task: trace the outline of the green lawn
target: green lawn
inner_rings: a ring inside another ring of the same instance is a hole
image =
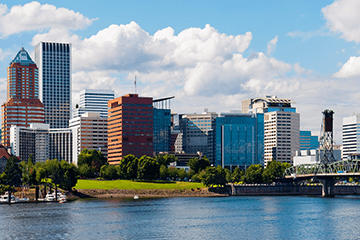
[[[202,188],[206,187],[202,183],[184,182],[163,182],[159,181],[155,182],[145,182],[126,180],[85,180],[79,179],[75,188],[78,189],[137,189],[135,190],[142,189],[181,189]]]

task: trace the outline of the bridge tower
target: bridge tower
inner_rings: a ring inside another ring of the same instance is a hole
[[[323,114],[323,119],[321,128],[320,139],[320,164],[325,164],[325,166],[328,164],[332,163],[335,161],[333,153],[333,146],[334,142],[333,137],[333,116],[334,112],[331,110],[327,109],[322,112]]]

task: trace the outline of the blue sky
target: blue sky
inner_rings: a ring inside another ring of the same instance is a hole
[[[210,111],[223,112],[239,108],[242,99],[274,95],[294,100],[301,117],[301,129],[319,132],[321,121],[321,111],[327,108],[335,110],[335,140],[340,143],[342,118],[359,112],[358,79],[360,75],[359,45],[360,39],[360,2],[353,0],[325,1],[268,1],[262,0],[246,1],[74,1],[3,1],[0,7],[0,70],[1,102],[6,101],[6,67],[22,46],[32,54],[35,44],[40,41],[70,41],[73,46],[73,104],[78,100],[78,92],[85,88],[113,88],[117,96],[133,91],[133,78],[137,76],[140,95],[157,98],[175,95],[172,105],[174,111],[179,113],[200,112],[207,107]]]

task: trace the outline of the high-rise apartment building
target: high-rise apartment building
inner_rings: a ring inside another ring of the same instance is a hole
[[[8,73],[7,78],[7,101],[2,106],[2,125],[1,129],[2,143],[5,147],[10,147],[10,130],[12,124],[20,127],[28,127],[32,123],[44,123],[44,106],[38,98],[39,97],[38,74],[38,69],[36,65],[32,60],[26,50],[23,47],[18,53],[7,69]]]
[[[108,142],[107,131],[107,119],[103,117],[100,117],[100,113],[90,112],[86,112],[82,116],[71,119],[69,124],[70,129],[72,129],[73,143],[73,163],[77,165],[78,156],[81,152],[85,148],[89,150],[94,149],[102,152],[107,159],[107,146]]]
[[[203,114],[186,114],[179,116],[180,128],[182,135],[183,150],[187,153],[195,154],[199,152],[204,156],[204,155],[209,158],[210,162],[214,162],[213,161],[212,151],[209,151],[209,147],[213,146],[212,145],[212,141],[213,137],[212,133],[213,127],[213,121],[218,115],[213,112],[207,112],[207,108]]]
[[[112,100],[108,101],[108,160],[109,164],[118,164],[123,157],[129,154],[132,154],[138,157],[144,155],[153,156],[153,99],[148,97],[140,97],[136,94],[129,94]]]
[[[295,155],[296,151],[300,149],[300,139],[299,135],[300,131],[300,116],[298,113],[290,112],[279,111],[271,112],[264,113],[264,161],[265,167],[268,162],[274,159],[281,162],[286,162],[292,164],[292,159]]]
[[[41,42],[35,46],[35,60],[39,69],[39,90],[40,88],[39,96],[45,108],[45,123],[50,125],[50,128],[68,128],[70,118],[71,96],[71,43]]]
[[[31,153],[34,163],[41,162],[45,162],[49,157],[49,124],[36,124],[30,124],[30,127],[26,128],[24,127],[20,127],[13,125],[11,126],[10,135],[10,139],[12,154],[18,157],[23,161],[27,161]]]
[[[260,113],[256,114],[232,113],[223,113],[214,120],[214,164],[216,166],[220,165],[227,168],[240,167],[241,169],[245,169],[252,164],[264,164],[264,114]]]
[[[108,101],[114,99],[114,92],[113,90],[91,89],[86,89],[80,92],[80,99],[79,103],[75,109],[73,111],[73,118],[79,117],[83,114],[87,112],[89,112],[100,113],[100,117],[107,118],[108,114]]]
[[[360,152],[360,115],[355,115],[353,116],[343,118],[342,133],[342,140],[343,144],[342,151],[342,160],[346,160],[350,154],[359,154]]]

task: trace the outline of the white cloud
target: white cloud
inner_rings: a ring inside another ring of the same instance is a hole
[[[360,57],[351,56],[349,59],[341,68],[338,72],[337,72],[332,75],[337,78],[347,78],[358,77],[360,74]]]
[[[270,40],[267,44],[267,55],[270,56],[271,54],[275,52],[277,41],[278,43],[278,37],[277,35],[274,39]]]
[[[8,56],[13,55],[13,53],[9,50],[5,51],[1,49],[0,50],[0,61],[2,61]]]
[[[326,31],[325,27],[323,27],[319,29],[320,30],[305,32],[299,31],[295,31],[289,32],[288,31],[287,36],[294,37],[292,38],[298,37],[303,38],[305,40],[315,36],[327,36],[330,34]]]
[[[306,75],[310,75],[314,72],[311,70],[307,70],[304,68],[300,67],[300,63],[295,63],[294,65],[294,69],[297,74],[300,75],[304,74]]]
[[[3,38],[7,36],[25,31],[38,30],[42,30],[54,28],[66,28],[72,30],[81,29],[90,25],[95,19],[90,19],[77,12],[63,8],[58,8],[52,5],[46,4],[42,5],[38,2],[34,1],[35,2],[28,3],[22,6],[21,5],[13,6],[9,12],[6,5],[0,4],[0,33]]]
[[[356,0],[338,0],[327,6],[322,9],[322,12],[327,22],[327,25],[332,32],[340,33],[342,38],[346,39],[348,41],[354,41],[358,43],[360,42],[360,28],[359,24],[360,20],[360,15],[358,14],[360,10],[360,1]]]

